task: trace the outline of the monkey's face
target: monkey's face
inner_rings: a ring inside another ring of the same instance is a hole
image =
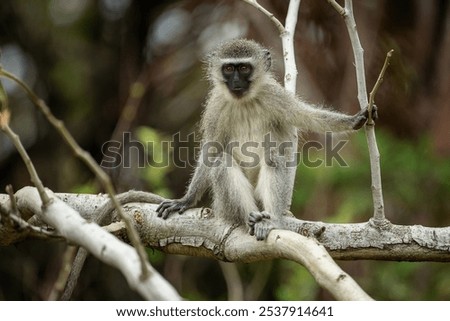
[[[221,45],[209,55],[207,60],[208,66],[207,77],[212,81],[213,87],[213,92],[220,95],[229,101],[236,102],[248,101],[257,97],[262,85],[266,80],[271,79],[270,69],[271,63],[271,56],[269,51],[254,41],[243,39],[235,39]]]
[[[238,63],[234,64],[232,63],[222,64],[222,75],[227,86],[231,94],[237,98],[242,98],[249,90],[251,83],[251,77],[253,73],[253,66],[249,63]]]

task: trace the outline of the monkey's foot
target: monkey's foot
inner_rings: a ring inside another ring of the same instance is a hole
[[[181,199],[177,199],[179,200],[170,200],[162,202],[158,207],[156,211],[158,216],[158,217],[162,217],[163,219],[167,219],[171,213],[176,212],[180,213],[181,214],[189,208],[189,202],[185,200]]]
[[[249,214],[248,222],[247,222],[250,228],[249,235],[255,235],[257,240],[265,240],[272,229],[276,228],[276,225],[272,219],[269,213],[264,211],[262,212],[258,212],[254,211]]]

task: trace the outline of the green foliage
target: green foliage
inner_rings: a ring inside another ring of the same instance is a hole
[[[86,80],[87,68],[88,66],[82,61],[75,59],[59,60],[49,74],[52,80],[57,85],[59,90],[64,98],[65,110],[70,112],[69,119],[80,121],[86,119],[92,111],[92,96],[90,96],[88,88],[89,84]],[[79,98],[83,96],[83,100]]]
[[[434,224],[446,219],[442,215],[449,212],[450,208],[447,198],[450,192],[450,168],[448,160],[440,158],[432,154],[432,146],[428,138],[423,138],[416,142],[401,140],[378,129],[377,137],[381,158],[381,172],[387,217],[394,222],[409,224],[417,223],[416,214],[425,213],[431,221],[423,223]],[[327,217],[327,221],[336,222],[350,222],[358,220],[367,220],[372,213],[370,166],[367,144],[363,133],[358,133],[344,149],[342,154],[349,167],[340,166],[311,168],[300,166],[297,178],[298,182],[294,194],[293,208],[295,213],[301,213],[303,208],[308,205],[312,198],[320,190],[322,201],[337,200],[332,217]]]
[[[340,166],[333,161],[332,166],[326,165],[326,155],[323,150],[316,152],[309,156],[312,159],[323,160],[323,163],[317,167],[309,167],[302,163],[298,168],[296,184],[294,191],[292,209],[294,213],[301,213],[312,204],[326,204],[327,209],[314,207],[313,217],[308,217],[308,219],[316,219],[325,216],[327,222],[353,222],[359,220],[367,220],[372,211],[372,201],[370,189],[370,172],[368,155],[359,152],[359,150],[367,151],[367,147],[356,147],[353,140],[358,139],[364,139],[364,133],[359,133],[352,137],[352,141],[346,145],[339,154],[348,166]],[[350,138],[341,138],[347,140]]]
[[[372,293],[373,297],[378,300],[450,300],[450,280],[448,277],[450,271],[446,264],[427,262],[371,262],[368,272],[371,276],[363,279],[363,285],[368,293]]]
[[[421,295],[415,291],[412,291],[411,285],[414,284],[414,278],[418,269],[418,263],[398,262],[384,262],[380,264],[374,264],[374,267],[379,267],[372,270],[373,276],[373,280],[376,280],[376,283],[372,281],[369,287],[373,288],[374,292],[383,297],[377,299],[386,300],[419,300]]]
[[[160,251],[155,250],[151,248],[146,248],[147,254],[150,262],[153,266],[160,265],[163,263],[166,256],[166,254]]]
[[[89,181],[83,184],[77,185],[71,188],[71,193],[88,194],[93,194],[98,193],[98,190],[94,180],[90,181]]]
[[[277,288],[275,293],[277,300],[283,300],[287,301],[300,300],[310,301],[316,299],[319,288],[318,284],[306,269],[296,263],[289,261],[282,261],[278,272],[280,277],[279,283],[279,287]]]
[[[168,137],[164,136],[154,129],[146,126],[141,126],[136,129],[136,134],[139,140],[143,143],[146,148],[148,164],[143,172],[143,179],[150,185],[153,192],[164,197],[170,197],[171,193],[167,186],[166,177],[172,170],[172,166],[168,165],[172,155],[169,153],[168,144],[169,140]]]
[[[422,138],[416,142],[398,140],[385,134],[381,133],[380,138],[380,152],[382,156],[381,162],[386,203],[391,203],[394,209],[408,212],[407,218],[400,217],[404,223],[412,224],[418,221],[413,214],[418,214],[422,212],[426,213],[431,222],[423,222],[434,225],[433,218],[437,221],[441,220],[441,215],[449,212],[448,196],[450,191],[450,167],[447,159],[442,159],[434,155],[432,151],[432,146],[428,138]],[[392,215],[398,215],[398,212],[392,211]]]

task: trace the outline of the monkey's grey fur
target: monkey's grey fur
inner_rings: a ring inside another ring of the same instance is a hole
[[[207,74],[211,87],[201,122],[204,149],[200,153],[197,166],[185,196],[178,200],[163,202],[158,209],[159,216],[166,218],[173,212],[181,213],[194,206],[208,190],[212,190],[212,208],[215,213],[224,217],[229,223],[249,226],[250,234],[261,240],[266,238],[272,228],[290,228],[284,221],[284,214],[289,211],[293,189],[296,167],[292,165],[294,158],[293,146],[297,144],[297,133],[309,131],[321,133],[328,131],[338,132],[359,129],[365,124],[368,116],[367,110],[361,111],[353,116],[347,115],[308,104],[287,91],[274,78],[270,71],[271,61],[270,52],[254,41],[240,39],[224,43],[209,55]],[[222,69],[225,64],[231,64],[237,68],[241,64],[250,64],[253,71],[248,79],[249,89],[241,96],[237,97],[228,86]],[[263,143],[269,137],[274,144],[272,148],[264,148]],[[260,159],[257,164],[249,164],[256,159]]]

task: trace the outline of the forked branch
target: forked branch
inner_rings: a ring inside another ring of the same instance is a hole
[[[346,0],[344,9],[334,0],[327,0],[337,11],[343,18],[346,24],[352,47],[355,61],[358,96],[361,109],[365,109],[369,104],[367,94],[365,74],[364,63],[364,51],[360,41],[356,26],[353,10],[353,5],[352,0]],[[373,120],[365,125],[366,138],[368,143],[371,170],[372,190],[372,195],[374,207],[374,211],[372,220],[374,224],[381,226],[386,225],[381,179],[380,156],[377,144],[374,128]],[[382,80],[385,68],[380,75]],[[386,68],[388,62],[385,62]]]
[[[319,284],[330,291],[337,299],[346,300],[369,300],[371,299],[359,286],[354,280],[339,268],[325,249],[316,241],[288,231],[280,231],[273,240],[274,232],[269,235],[269,245],[274,247],[280,251],[285,257],[301,264],[307,268]],[[282,43],[285,70],[284,85],[287,91],[295,94],[296,90],[297,69],[295,61],[294,36],[300,4],[301,0],[291,0],[289,3],[285,26],[280,25],[280,23],[274,16],[255,1],[247,0],[242,0],[252,5],[265,14],[274,22],[280,32]],[[299,252],[299,247],[302,248]]]

